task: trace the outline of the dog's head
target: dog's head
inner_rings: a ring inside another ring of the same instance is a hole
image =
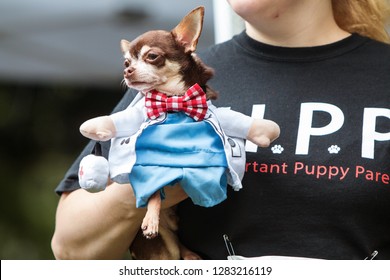
[[[204,87],[207,81],[212,77],[213,73],[212,69],[204,65],[194,53],[202,30],[204,13],[204,7],[198,7],[185,16],[182,20],[173,30],[169,31],[158,30],[146,32],[130,42],[125,40],[121,40],[121,47],[125,60],[124,80],[128,86],[144,93],[154,89],[169,95],[180,95],[191,86],[196,83]]]

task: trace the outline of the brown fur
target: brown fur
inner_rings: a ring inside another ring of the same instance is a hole
[[[173,33],[171,32],[160,30],[156,30],[147,32],[133,40],[126,48],[121,50],[125,53],[125,52],[129,51],[132,56],[140,59],[140,52],[143,46],[148,46],[159,50],[163,50],[163,56],[164,60],[159,60],[163,62],[155,66],[160,68],[165,66],[165,59],[176,62],[181,65],[180,73],[184,82],[186,87],[188,88],[197,83],[201,86],[206,88],[207,98],[213,100],[217,98],[217,93],[210,87],[205,84],[214,76],[214,70],[203,63],[201,59],[193,53],[185,53],[184,47],[177,42]]]

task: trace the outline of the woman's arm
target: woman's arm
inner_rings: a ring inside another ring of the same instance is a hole
[[[122,259],[128,249],[140,227],[145,213],[145,208],[139,209],[135,207],[135,198],[131,186],[113,183],[104,191],[97,193],[89,193],[81,189],[68,193],[62,193],[57,210],[55,231],[52,240],[52,249],[56,259]],[[188,195],[177,185],[165,189],[167,199],[164,200],[163,207],[169,207],[185,199]]]

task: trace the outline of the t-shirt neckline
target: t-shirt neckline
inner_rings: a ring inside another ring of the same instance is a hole
[[[321,46],[305,47],[285,47],[269,45],[255,40],[247,35],[248,34],[244,31],[233,38],[233,39],[238,45],[253,55],[267,60],[291,62],[309,62],[328,59],[347,53],[357,48],[366,43],[369,39],[356,34],[352,34],[349,36],[336,42]]]

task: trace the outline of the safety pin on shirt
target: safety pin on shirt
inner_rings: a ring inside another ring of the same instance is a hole
[[[372,260],[377,256],[379,252],[376,250],[374,251],[373,251],[371,255],[366,257],[364,260]]]
[[[235,255],[235,252],[232,244],[227,234],[224,234],[223,237],[225,243],[229,256],[231,256]]]

